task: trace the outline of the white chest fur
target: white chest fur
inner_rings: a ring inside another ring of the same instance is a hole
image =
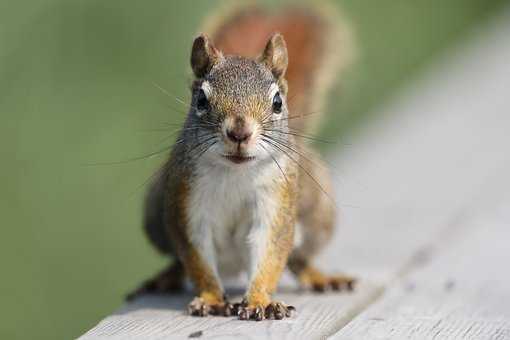
[[[278,168],[272,165],[250,167],[246,166],[230,167],[220,164],[203,163],[198,168],[191,187],[188,216],[190,224],[190,234],[192,241],[216,274],[220,276],[232,276],[245,269],[253,274],[256,264],[254,257],[261,256],[267,237],[267,232],[271,225],[278,207],[278,202],[274,192],[275,182],[283,180]]]

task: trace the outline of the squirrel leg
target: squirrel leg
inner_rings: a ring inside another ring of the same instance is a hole
[[[181,262],[175,259],[167,268],[158,273],[152,278],[146,281],[138,288],[126,296],[126,301],[131,301],[137,297],[144,294],[154,294],[175,292],[181,290],[183,286],[184,276],[184,269]]]
[[[352,291],[356,282],[356,279],[350,276],[341,274],[333,275],[327,275],[322,272],[309,263],[307,260],[300,259],[299,257],[291,256],[288,262],[288,266],[291,271],[296,277],[301,285],[314,291],[319,292],[323,292],[328,289],[337,290],[335,291],[343,290]]]
[[[226,300],[221,285],[217,276],[213,270],[204,260],[202,256],[196,250],[191,249],[191,254],[184,259],[184,263],[186,270],[188,276],[194,285],[198,295],[188,304],[188,311],[190,315],[197,316],[218,315],[231,316],[234,307]]]
[[[197,291],[197,296],[188,304],[188,311],[190,315],[197,316],[218,315],[231,316],[234,307],[226,300],[221,286],[216,275],[211,270],[203,260],[197,256],[193,256],[186,260],[186,270]]]
[[[237,312],[239,319],[244,320],[282,319],[285,317],[290,317],[294,307],[288,306],[281,302],[273,301],[270,295],[275,291],[292,246],[293,234],[293,223],[290,223],[293,217],[280,213],[279,214],[284,216],[278,216],[272,227],[256,226],[252,229],[252,233],[249,237],[250,241],[251,265],[251,279],[244,301],[237,307]],[[280,209],[280,211],[285,211],[288,209]]]
[[[185,250],[180,253],[180,258],[183,263],[187,275],[194,285],[198,295],[188,304],[188,311],[190,315],[196,316],[219,315],[230,316],[233,311],[233,307],[225,298],[222,287],[217,272],[214,260],[214,256],[208,255],[208,251],[212,249],[212,240],[210,245],[207,242],[198,246],[189,243]],[[207,241],[207,238],[203,238]]]
[[[166,202],[167,206],[164,216],[167,235],[171,242],[187,276],[194,286],[197,295],[188,305],[187,309],[190,315],[196,316],[219,315],[230,315],[232,307],[224,298],[223,288],[218,274],[216,258],[211,225],[207,224],[207,218],[189,218],[190,214],[186,205],[188,201],[189,191],[186,181],[175,182],[169,181],[167,189],[168,195],[173,198],[168,198]],[[171,179],[181,178],[176,176]]]
[[[355,282],[354,278],[344,275],[327,275],[320,271],[312,264],[312,260],[325,246],[331,240],[335,226],[336,209],[329,198],[311,178],[315,178],[328,193],[332,191],[332,180],[326,166],[322,165],[319,154],[308,147],[304,146],[308,159],[301,159],[311,175],[301,172],[299,177],[300,189],[297,230],[297,241],[289,258],[288,267],[303,287],[320,292],[330,289],[335,290],[352,290]]]

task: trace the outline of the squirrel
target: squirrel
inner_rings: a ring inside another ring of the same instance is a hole
[[[184,280],[188,277],[198,294],[187,307],[190,315],[236,315],[243,320],[281,319],[291,316],[294,307],[271,299],[283,271],[287,266],[302,286],[318,291],[352,289],[354,278],[322,274],[311,261],[332,236],[336,210],[326,193],[331,191],[329,173],[317,154],[302,138],[319,124],[318,120],[301,119],[313,111],[321,111],[326,93],[338,73],[349,61],[349,31],[331,11],[289,5],[280,9],[251,7],[236,8],[213,17],[202,33],[193,41],[190,60],[194,78],[191,88],[192,96],[189,112],[168,160],[159,172],[148,190],[145,206],[144,228],[151,243],[162,253],[174,259],[166,269],[142,285],[131,297],[147,292],[169,292],[182,288]],[[221,279],[241,272],[248,273],[249,282],[242,303],[231,304],[226,297]]]

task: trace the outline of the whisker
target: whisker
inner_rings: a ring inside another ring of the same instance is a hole
[[[188,107],[188,104],[186,103],[181,99],[175,96],[165,89],[156,83],[154,82],[151,83],[163,93],[167,95],[169,97],[184,105],[186,107]]]
[[[166,136],[161,140],[157,143],[158,145],[168,140],[173,137],[177,134],[181,132],[186,131],[202,129],[204,127],[200,126],[190,126],[192,127],[183,128],[172,131],[169,135]]]
[[[192,155],[192,157],[198,159],[214,145],[220,140],[216,137],[218,136],[213,136],[216,138],[214,138],[208,142],[201,143],[201,144],[199,145],[204,146],[204,144],[208,144],[200,150],[198,154]]]
[[[267,120],[273,116],[273,112],[271,110],[269,113],[264,116],[261,120],[262,125],[264,125],[267,121]]]
[[[306,150],[301,149],[298,144],[293,144],[285,140],[278,139],[271,136],[266,135],[262,135],[272,140],[282,146],[288,149],[310,163],[318,167],[331,171],[337,175],[331,178],[335,183],[338,179],[339,181],[338,183],[344,182],[341,179],[342,175],[340,170],[334,164],[330,162],[323,158],[321,163],[306,156]],[[290,144],[297,149],[295,149],[289,146]],[[300,152],[296,150],[302,151]]]
[[[218,127],[220,123],[219,119],[211,120],[210,120],[203,118],[201,122],[201,123],[205,123],[209,125],[210,126]]]
[[[193,153],[198,149],[200,152],[202,146],[204,146],[204,144],[208,143],[213,140],[219,137],[216,137],[218,136],[211,134],[207,134],[209,135],[205,135],[205,138],[201,140],[198,140],[197,143],[192,146],[191,149],[187,150],[186,152],[193,157],[194,155]]]
[[[322,113],[319,111],[315,112],[311,112],[306,114],[301,114],[284,117],[266,122],[267,123],[271,123],[281,121],[297,119],[308,117],[308,116]]]
[[[94,166],[113,165],[117,165],[124,164],[137,161],[149,159],[153,157],[157,156],[164,152],[171,150],[174,146],[185,142],[185,139],[181,139],[176,141],[173,145],[167,146],[163,148],[145,155],[135,157],[124,160],[119,161],[107,162],[83,163],[82,166]],[[216,138],[216,136],[211,133],[207,133],[197,137],[200,138],[206,137],[205,140],[199,140],[199,143],[207,142],[211,138]],[[165,138],[172,137],[169,136]],[[163,141],[159,142],[162,143]]]
[[[167,161],[163,166],[163,167],[154,172],[146,179],[139,185],[136,187],[130,195],[132,195],[139,191],[140,189],[144,187],[150,182],[158,175],[161,173],[159,172],[165,172],[169,169],[168,168],[169,163]]]
[[[282,168],[276,159],[266,148],[263,144],[258,144],[268,153],[272,159],[276,164],[282,174],[284,178],[287,183],[287,185],[291,185],[290,184],[286,175]],[[262,139],[261,141],[269,145],[271,144],[267,143],[268,142]]]
[[[173,146],[168,146],[166,147],[161,149],[154,152],[152,152],[146,155],[135,157],[128,159],[119,161],[107,162],[85,163],[81,165],[85,166],[92,166],[113,165],[118,165],[148,159],[157,156],[164,152],[169,151],[172,147]]]
[[[306,156],[305,155],[305,150],[301,149],[299,144],[293,143],[295,144],[288,142],[290,141],[280,139],[273,136],[265,135],[268,137],[279,143],[287,148],[288,148],[302,157],[306,160],[315,165],[330,170],[325,165],[317,162],[313,160]],[[331,170],[336,170],[334,171],[340,173],[340,171],[334,164],[330,162],[325,159],[321,159],[323,162],[329,166]],[[287,143],[293,146],[303,152],[304,153],[301,153],[291,148],[287,145]]]
[[[268,143],[272,145],[281,152],[283,153],[290,159],[306,173],[309,177],[318,187],[325,196],[330,200],[334,207],[336,207],[336,204],[334,200],[326,191],[314,176],[311,175],[310,172],[291,156],[290,157],[289,153],[284,150],[275,143],[269,140],[265,139],[262,140],[264,140]]]
[[[205,148],[205,150],[203,150],[200,154],[196,156],[197,160],[199,158],[213,146],[216,144],[217,144],[218,140],[216,140],[212,142],[211,141],[210,145]]]
[[[159,89],[159,90],[170,98],[173,99],[181,104],[187,108],[191,108],[190,107],[196,110],[198,110],[195,106],[190,103],[190,104],[187,103],[178,97],[172,94],[168,91],[154,82],[152,82],[155,87]]]
[[[286,148],[293,152],[312,164],[316,166],[325,168],[325,166],[311,159],[304,154],[304,152],[302,153],[287,145],[287,143],[290,144],[298,149],[299,149],[299,146],[295,144],[291,144],[290,142],[275,138],[271,136],[265,134],[261,134],[261,135]]]
[[[291,131],[285,131],[277,129],[264,129],[267,131],[278,132],[276,133],[286,134],[306,139],[313,141],[320,142],[328,144],[337,144],[333,141],[326,140],[319,138],[317,138],[313,136],[310,136],[298,133]]]
[[[332,177],[332,180],[343,185],[344,181],[342,179],[343,174],[341,170],[334,164],[326,159],[322,158],[321,159],[322,162],[318,162],[313,160],[306,156],[306,150],[301,149],[298,144],[293,144],[287,141],[288,140],[283,140],[276,138],[272,136],[265,135],[265,137],[269,138],[297,154],[304,159],[314,165],[330,171],[336,175]],[[302,152],[299,152],[288,146],[286,143],[290,144]],[[358,183],[362,186],[362,184]]]
[[[177,108],[169,104],[165,104],[166,107],[170,109],[171,112],[174,112],[179,114],[185,116],[188,114],[188,110],[185,110],[181,108]]]
[[[166,126],[168,127],[158,128],[154,128],[138,130],[140,132],[168,132],[169,129],[175,127],[173,126]]]
[[[320,136],[311,134],[306,131],[294,128],[288,127],[288,129],[292,132],[294,132],[302,134],[302,135],[312,137],[321,139],[326,140],[321,137]],[[339,143],[344,146],[352,146],[352,144],[344,142],[344,141],[340,139],[339,141],[333,140],[329,140],[330,142],[335,144]]]

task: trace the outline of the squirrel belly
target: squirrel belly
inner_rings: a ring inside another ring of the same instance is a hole
[[[186,204],[188,220],[188,231],[193,243],[203,248],[208,263],[221,278],[228,278],[245,271],[251,278],[256,270],[257,262],[261,257],[257,252],[262,253],[277,212],[281,207],[277,197],[280,190],[288,190],[286,180],[274,162],[266,162],[252,166],[231,166],[220,164],[205,158],[197,164],[190,180],[194,183],[190,188],[188,204]],[[290,175],[292,171],[288,168],[288,162],[281,156],[278,164]],[[287,214],[296,214],[288,210]]]

